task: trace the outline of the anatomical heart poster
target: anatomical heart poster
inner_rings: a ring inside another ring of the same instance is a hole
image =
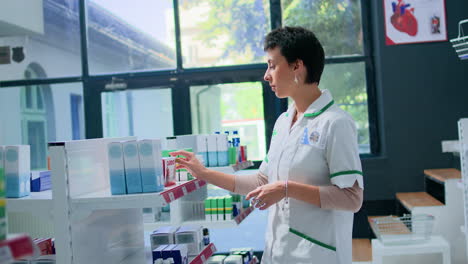
[[[391,45],[415,43],[441,41],[447,41],[446,23],[445,0],[383,0],[384,4],[386,40],[386,45]]]

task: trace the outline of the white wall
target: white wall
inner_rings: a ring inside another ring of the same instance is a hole
[[[16,0],[12,1],[2,1],[0,11],[0,35],[8,35],[21,33],[24,34],[32,34],[36,33],[41,34],[44,32],[43,7],[43,0],[37,0],[31,1],[29,0]]]

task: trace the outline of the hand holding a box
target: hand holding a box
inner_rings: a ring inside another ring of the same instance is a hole
[[[197,159],[195,154],[191,152],[185,151],[176,151],[169,154],[172,156],[184,156],[182,157],[177,157],[176,160],[176,169],[181,169],[185,168],[186,169],[196,178],[201,180],[205,180],[204,176],[208,169]]]

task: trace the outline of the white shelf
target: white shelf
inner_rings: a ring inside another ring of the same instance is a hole
[[[207,227],[211,229],[215,229],[230,228],[238,226],[236,222],[234,220],[218,221],[210,221],[197,220],[193,221],[185,221],[176,225],[195,225],[200,226]],[[163,222],[144,223],[144,229],[148,231],[150,230],[152,231],[164,226],[174,225],[170,222],[166,221],[164,222]]]
[[[208,167],[208,168],[213,170],[218,171],[229,174],[231,174],[237,171],[245,169],[250,167],[254,165],[252,161],[246,161],[241,163],[233,165],[221,167]]]
[[[211,229],[215,229],[230,228],[237,227],[254,209],[254,207],[249,207],[240,214],[233,219],[232,220],[216,221],[197,220],[193,221],[184,221],[180,223],[171,223],[170,221],[164,222],[144,223],[144,229],[147,231],[151,231],[155,230],[160,227],[164,226],[175,225],[179,226],[182,225],[196,225],[206,227]]]
[[[20,198],[8,198],[6,204],[7,212],[29,212],[35,215],[41,215],[50,216],[53,208],[52,201],[52,191],[50,190],[40,192],[33,192],[28,196]]]
[[[116,195],[112,195],[106,191],[102,191],[80,196],[80,197],[71,199],[72,209],[81,210],[117,209],[144,208],[148,207],[163,206],[165,205],[164,199],[162,198],[161,193],[140,193],[136,194]]]

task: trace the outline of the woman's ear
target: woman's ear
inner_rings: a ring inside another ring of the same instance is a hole
[[[294,70],[299,70],[302,66],[303,68],[304,64],[302,60],[298,59],[297,59],[294,65]]]

